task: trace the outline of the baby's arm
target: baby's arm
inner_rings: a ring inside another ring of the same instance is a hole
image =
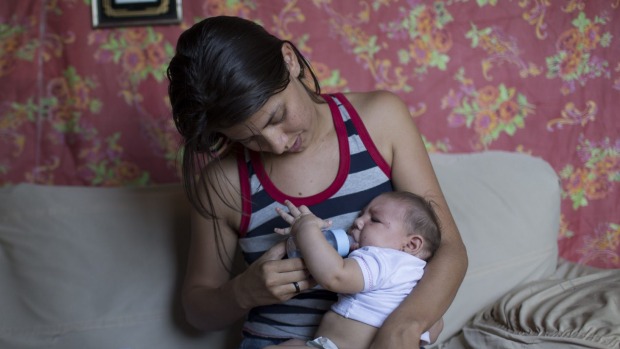
[[[291,225],[290,231],[303,255],[306,266],[316,281],[324,288],[334,292],[343,293],[356,293],[361,291],[364,285],[362,273],[358,263],[352,259],[343,259],[333,247],[326,240],[321,230],[330,224],[317,217],[305,206],[296,207],[290,201],[284,202],[289,209],[288,213],[278,209],[280,216]],[[278,233],[288,229],[276,229]]]

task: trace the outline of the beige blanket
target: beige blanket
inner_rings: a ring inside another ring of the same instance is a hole
[[[475,316],[473,320],[463,331],[464,346],[472,348],[535,348],[539,349],[556,348],[620,348],[620,270],[605,270],[594,273],[569,279],[543,280],[535,282],[514,290],[503,297],[491,307]]]

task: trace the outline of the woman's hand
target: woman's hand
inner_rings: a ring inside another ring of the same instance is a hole
[[[235,295],[241,307],[245,309],[250,309],[257,306],[274,304],[283,302],[293,297],[299,293],[316,286],[316,282],[311,277],[305,266],[303,260],[299,258],[287,259],[282,259],[285,254],[285,243],[282,242],[275,245],[267,251],[258,259],[247,268],[245,272],[238,277],[237,284],[234,288]],[[294,284],[297,283],[299,290]]]

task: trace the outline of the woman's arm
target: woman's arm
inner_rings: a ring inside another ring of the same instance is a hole
[[[322,229],[328,228],[329,224],[316,216],[305,206],[296,207],[289,201],[284,201],[290,212],[288,213],[278,209],[280,216],[287,222],[291,224],[290,233],[295,240],[298,247],[301,251],[307,268],[317,283],[326,289],[334,292],[351,294],[362,291],[364,286],[363,275],[358,263],[352,259],[343,259],[329,243],[323,234]]]
[[[467,266],[467,256],[465,247],[438,182],[420,134],[411,117],[405,104],[396,95],[386,92],[377,92],[359,99],[359,110],[363,113],[362,118],[380,152],[392,167],[392,179],[396,190],[405,190],[425,196],[437,204],[436,211],[441,223],[442,237],[440,246],[432,259],[426,266],[424,276],[413,291],[389,317],[377,334],[371,348],[411,348],[412,343],[418,343],[420,335],[441,318],[453,300],[466,272]]]
[[[239,287],[234,286],[237,281],[230,281],[230,275],[228,271],[233,267],[232,259],[236,250],[236,236],[219,221],[221,238],[217,238],[213,228],[213,222],[204,218],[198,212],[192,211],[192,231],[188,263],[183,287],[182,298],[187,320],[194,326],[202,330],[211,331],[221,329],[230,325],[243,316],[247,311],[246,307],[240,302],[241,297],[234,295]],[[214,316],[214,314],[221,314],[221,316]]]
[[[208,331],[220,330],[229,326],[246,314],[250,309],[257,306],[278,303],[289,299],[296,295],[292,282],[298,281],[304,290],[314,286],[301,259],[282,260],[285,250],[283,243],[275,245],[240,274],[231,279],[231,271],[233,267],[233,260],[237,247],[237,232],[241,213],[219,198],[218,191],[223,189],[213,187],[204,190],[211,190],[215,212],[219,218],[214,220],[205,218],[194,210],[192,214],[192,231],[188,263],[182,293],[182,300],[188,321],[197,328]],[[235,162],[223,161],[224,173],[230,180],[219,181],[219,183],[239,183]],[[239,192],[234,188],[227,188],[225,192]],[[215,224],[218,228],[218,233],[214,228]]]

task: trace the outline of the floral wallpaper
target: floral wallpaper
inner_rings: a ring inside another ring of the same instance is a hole
[[[179,25],[141,26],[94,30],[91,25],[90,0],[8,0],[0,3],[0,185],[8,186],[23,182],[57,185],[129,186],[179,182],[179,140],[170,116],[165,70],[180,32],[202,18],[217,15],[235,15],[255,20],[279,37],[293,41],[310,60],[326,92],[388,89],[400,95],[408,104],[430,152],[457,153],[502,150],[527,153],[547,160],[559,174],[562,190],[562,215],[559,242],[561,257],[580,263],[607,268],[620,268],[620,114],[620,0],[434,0],[221,0],[183,1],[183,23]]]

